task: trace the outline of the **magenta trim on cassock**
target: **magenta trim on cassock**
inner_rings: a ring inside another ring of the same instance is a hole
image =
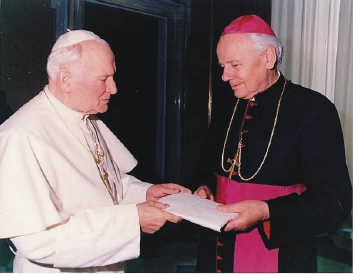
[[[234,254],[234,261],[233,272],[278,272],[278,249],[269,250],[265,247],[257,228],[248,233],[240,233],[236,235],[236,240]],[[217,191],[216,202],[223,204],[229,204],[239,202],[245,200],[265,200],[287,195],[294,193],[301,193],[307,188],[301,184],[290,186],[282,186],[264,185],[245,182],[240,183],[217,174]]]

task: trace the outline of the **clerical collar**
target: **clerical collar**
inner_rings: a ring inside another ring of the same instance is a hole
[[[278,81],[280,79],[281,75],[280,71],[277,70],[277,74],[278,76],[274,83],[265,90],[262,92],[257,94],[252,98],[248,100],[250,101],[256,101],[257,95],[258,95],[265,92],[275,85]]]
[[[283,75],[281,73],[279,78],[274,84],[264,91],[260,93],[259,93],[253,97],[256,102],[261,104],[265,103],[265,104],[269,103],[273,103],[278,102],[278,97],[279,97],[283,87],[285,79]]]

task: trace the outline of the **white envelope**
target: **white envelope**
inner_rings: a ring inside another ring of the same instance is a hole
[[[180,193],[174,194],[162,198],[158,201],[170,205],[165,211],[172,213],[183,218],[184,219],[219,232],[224,225],[230,220],[238,216],[237,213],[224,213],[217,210],[216,207],[220,204],[206,199],[202,199],[195,195],[181,192]]]

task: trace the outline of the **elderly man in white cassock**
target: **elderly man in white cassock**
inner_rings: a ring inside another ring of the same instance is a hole
[[[122,262],[139,256],[141,231],[148,233],[155,233],[168,221],[176,223],[180,218],[163,210],[169,205],[158,202],[158,198],[171,194],[191,191],[181,186],[173,183],[154,185],[141,181],[128,174],[138,163],[127,149],[95,115],[107,111],[109,99],[117,90],[113,77],[116,70],[114,55],[108,44],[92,32],[81,30],[75,30],[62,35],[53,46],[47,62],[48,84],[40,93],[21,108],[0,127],[0,238],[9,238],[9,243],[15,247],[14,272],[57,272],[68,271],[73,272],[124,271]]]

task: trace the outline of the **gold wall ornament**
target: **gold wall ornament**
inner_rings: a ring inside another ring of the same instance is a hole
[[[213,94],[213,89],[212,87],[213,83],[212,79],[213,61],[213,12],[213,0],[211,0],[210,18],[210,30],[211,30],[209,43],[210,47],[209,62],[209,68],[208,95],[208,129],[211,125],[212,121],[212,114]]]

